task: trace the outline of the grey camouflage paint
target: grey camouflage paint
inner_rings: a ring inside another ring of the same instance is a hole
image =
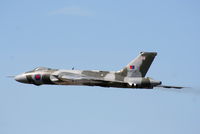
[[[150,78],[145,78],[145,76],[149,69],[154,59],[157,54],[156,52],[141,52],[139,55],[120,71],[109,71],[87,70],[83,70],[85,71],[77,70],[63,70],[44,68],[43,67],[37,68],[35,70],[27,72],[21,75],[21,79],[23,77],[23,83],[33,84],[38,85],[46,84],[65,85],[79,85],[96,86],[109,87],[130,88],[153,88],[153,87],[161,85],[161,81],[154,80]],[[40,79],[36,79],[36,75],[40,75],[39,76]],[[16,80],[20,82],[19,77],[19,75]],[[24,80],[25,78],[27,81]]]

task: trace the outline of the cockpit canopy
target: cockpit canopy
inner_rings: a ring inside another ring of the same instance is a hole
[[[26,72],[26,73],[30,73],[40,71],[44,71],[55,70],[57,69],[53,69],[44,67],[38,67],[34,69],[34,70]]]
[[[53,70],[50,68],[42,67],[38,67],[33,70],[34,71],[44,71]]]

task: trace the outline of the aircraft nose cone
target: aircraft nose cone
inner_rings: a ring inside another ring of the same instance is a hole
[[[15,80],[22,83],[28,83],[28,82],[25,75],[22,74],[20,75],[15,76]]]

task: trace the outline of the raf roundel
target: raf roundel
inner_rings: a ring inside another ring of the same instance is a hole
[[[130,65],[130,69],[132,70],[136,68],[135,67],[134,65]]]
[[[41,75],[40,74],[36,74],[35,77],[36,80],[40,80],[41,79]]]

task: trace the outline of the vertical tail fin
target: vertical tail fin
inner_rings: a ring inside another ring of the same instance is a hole
[[[129,77],[145,77],[146,74],[152,63],[154,59],[157,54],[156,52],[141,52],[138,56],[125,67],[120,71],[119,72],[121,75]]]

